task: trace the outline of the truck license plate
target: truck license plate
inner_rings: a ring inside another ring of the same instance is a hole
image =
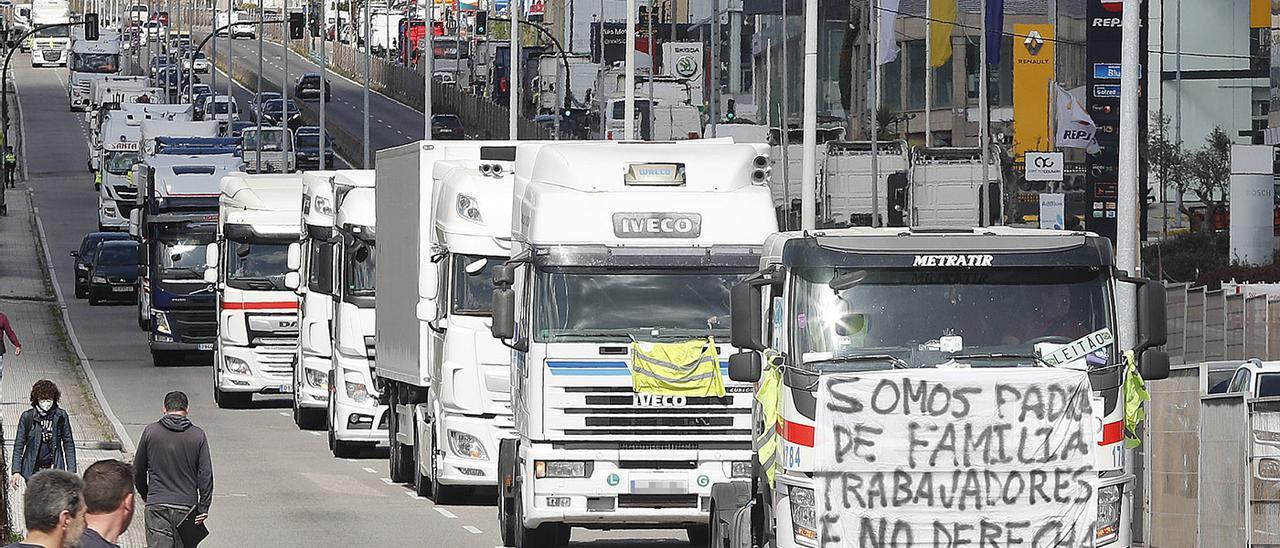
[[[640,479],[631,481],[631,492],[634,494],[684,494],[688,493],[688,485],[687,480],[679,479]]]
[[[202,343],[197,345],[197,351],[211,351],[214,349],[214,345],[211,343]]]

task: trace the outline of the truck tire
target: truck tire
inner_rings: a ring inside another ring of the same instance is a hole
[[[516,495],[514,543],[514,548],[552,548],[560,545],[556,544],[560,537],[559,528],[563,525],[551,523],[543,524],[531,529],[524,526],[524,512],[521,493],[521,487],[516,486]]]
[[[292,416],[296,426],[301,430],[318,430],[327,426],[325,415],[314,408],[302,408],[299,403],[299,396],[300,390],[295,371],[294,380],[294,391],[292,405]]]
[[[431,495],[432,491],[432,487],[431,480],[421,473],[416,465],[412,472],[414,491],[416,495],[423,497],[427,497]],[[419,435],[415,429],[414,441],[415,439],[415,447],[419,446],[420,442]]]
[[[389,404],[389,413],[388,430],[390,454],[388,459],[389,465],[389,480],[398,483],[407,483],[414,479],[411,474],[416,474],[414,448],[403,445],[397,441],[399,421],[395,410],[399,402],[395,386],[390,389]]]
[[[440,476],[438,464],[439,460],[438,454],[443,453],[437,446],[437,440],[433,430],[430,463],[431,474],[430,479],[431,497],[432,501],[438,505],[451,504],[455,503],[469,493],[469,489],[464,487],[445,485],[440,483],[439,476]]]
[[[515,526],[515,507],[519,502],[514,496],[514,489],[516,477],[515,463],[517,458],[518,448],[516,440],[510,439],[504,439],[499,442],[498,461],[498,504],[497,509],[500,534],[504,546],[514,546]]]

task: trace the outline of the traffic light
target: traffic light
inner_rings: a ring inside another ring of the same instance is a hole
[[[305,38],[305,23],[304,14],[300,12],[291,12],[289,15],[289,33],[290,39],[296,40]]]
[[[736,100],[733,98],[727,98],[727,107],[725,116],[726,120],[731,122],[735,120],[736,116]]]
[[[479,36],[486,35],[488,30],[487,25],[488,13],[484,11],[478,11],[475,15],[474,26],[473,30],[475,35]]]
[[[85,33],[85,39],[89,41],[95,41],[99,40],[99,17],[97,13],[86,13],[84,17]]]

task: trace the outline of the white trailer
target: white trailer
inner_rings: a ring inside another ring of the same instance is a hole
[[[981,149],[956,147],[936,148],[916,147],[911,154],[910,191],[906,206],[910,213],[910,222],[912,227],[952,227],[983,226],[999,224],[1004,199],[1001,171],[998,161],[993,160],[987,169],[987,181],[983,182]]]
[[[877,162],[875,190],[872,189],[872,155],[870,142],[856,141],[831,141],[826,144],[826,152],[819,179],[818,200],[822,205],[818,226],[871,226],[873,214],[878,213],[881,225],[903,226],[903,211],[889,207],[893,197],[905,195],[907,175],[910,162],[908,145],[903,141],[878,142],[875,157]]]
[[[378,292],[403,297],[378,300],[376,379],[390,408],[391,479],[412,482],[417,492],[443,502],[454,498],[468,487],[497,485],[498,440],[512,437],[509,351],[490,334],[491,272],[510,257],[510,245],[514,147],[508,142],[415,143],[379,152],[377,162],[379,231],[398,236],[384,240],[379,247]]]
[[[516,438],[504,441],[499,450],[499,528],[508,546],[552,546],[567,542],[572,528],[686,528],[693,544],[706,545],[710,485],[751,476],[751,384],[725,382],[723,395],[665,395],[633,390],[638,378],[635,349],[654,343],[701,343],[700,365],[715,351],[708,382],[725,367],[729,289],[757,267],[762,243],[777,225],[767,185],[769,160],[766,147],[715,141],[680,143],[597,143],[522,145],[517,146],[511,260],[494,274],[493,332],[513,346],[511,374]]]
[[[588,55],[573,55],[565,57],[557,55],[544,55],[539,58],[537,87],[539,113],[556,113],[565,107],[566,89],[571,96],[570,108],[589,108],[587,98],[596,96],[595,89],[599,81],[600,64],[591,62]]]
[[[296,244],[301,234],[302,175],[252,175],[245,173],[233,173],[222,178],[217,237],[207,248],[205,280],[217,284],[218,314],[218,332],[214,362],[214,399],[219,407],[237,407],[249,403],[254,394],[291,394],[298,333],[298,297],[289,287],[298,288],[297,272],[289,267],[298,261]]]

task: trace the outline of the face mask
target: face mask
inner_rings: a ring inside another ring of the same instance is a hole
[[[39,409],[44,412],[48,412],[52,407],[54,403],[52,400],[39,400],[38,405]]]

